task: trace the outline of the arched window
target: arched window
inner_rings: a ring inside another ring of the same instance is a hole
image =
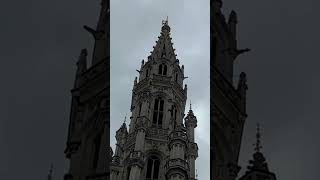
[[[158,74],[161,75],[167,75],[167,65],[165,64],[161,64],[159,65]]]
[[[175,121],[177,117],[177,109],[175,105],[172,105],[171,112],[171,116]]]
[[[163,69],[162,68],[162,64],[160,64],[159,67],[158,74],[162,75]]]
[[[178,73],[176,73],[175,76],[175,82],[178,82]]]
[[[149,77],[149,69],[147,69],[146,72],[146,77]]]
[[[172,105],[171,112],[171,118],[172,116],[174,123],[173,121],[174,125],[174,129],[176,125],[177,115],[177,109],[175,105]]]
[[[164,67],[163,71],[163,75],[167,75],[167,65],[163,65]]]
[[[142,107],[142,103],[140,103],[139,106],[138,116],[142,115],[141,114]]]
[[[153,125],[158,126],[160,126],[161,128],[163,116],[164,104],[164,100],[160,98],[156,98],[158,99],[155,99],[154,107],[153,118]]]
[[[99,135],[95,140],[94,142],[95,146],[95,148],[93,160],[93,167],[96,168],[97,168],[99,156],[101,141],[101,135]]]
[[[159,174],[160,164],[160,160],[159,158],[155,156],[152,156],[148,158],[146,178],[146,180],[158,180]]]
[[[128,167],[127,172],[127,180],[131,180],[129,179],[130,177],[131,167]]]

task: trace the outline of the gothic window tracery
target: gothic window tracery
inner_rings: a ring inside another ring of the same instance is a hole
[[[153,118],[153,126],[156,126],[161,127],[162,125],[163,116],[164,104],[164,100],[159,97],[160,98],[155,99],[154,107]]]
[[[167,75],[167,65],[165,64],[161,64],[159,65],[158,74],[161,75]]]
[[[147,162],[147,167],[146,180],[158,180],[159,174],[160,164],[160,160],[159,158],[155,156],[151,156],[151,158],[150,156]]]

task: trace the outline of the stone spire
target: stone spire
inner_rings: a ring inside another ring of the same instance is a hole
[[[156,45],[153,47],[153,51],[151,51],[151,55],[148,57],[151,58],[155,59],[160,58],[164,58],[170,60],[174,62],[178,61],[176,58],[175,50],[172,45],[174,44],[171,42],[170,31],[171,29],[168,23],[168,16],[167,19],[162,21],[162,26],[160,36],[158,37],[158,41],[156,41]]]
[[[247,166],[247,170],[248,169],[245,174],[245,175],[240,178],[239,180],[248,180],[250,179],[263,180],[267,179],[272,180],[276,180],[276,178],[275,174],[269,171],[268,165],[264,156],[262,152],[261,151],[262,147],[261,142],[261,137],[260,126],[261,125],[257,124],[256,141],[257,142],[253,144],[255,148],[254,147],[255,152],[253,155],[253,160],[250,160],[249,163],[251,165]]]
[[[254,144],[255,148],[254,149],[256,152],[260,152],[261,147],[262,149],[260,138],[261,138],[260,129],[260,125],[258,122],[257,126],[256,139],[256,143]]]
[[[92,34],[95,40],[94,48],[93,53],[92,61],[92,65],[94,65],[101,61],[106,59],[107,57],[107,42],[106,38],[107,20],[107,11],[108,9],[106,0],[102,0],[101,2],[101,6],[100,15],[97,25],[96,30],[92,29],[91,27],[85,26],[84,27],[88,32]]]
[[[268,168],[265,157],[263,155],[261,152],[262,147],[261,143],[261,139],[260,126],[261,125],[257,124],[256,141],[256,143],[254,143],[254,147],[255,153],[253,155],[253,160],[251,160],[248,162],[252,165],[248,166],[248,169],[253,170],[259,170],[268,171]]]

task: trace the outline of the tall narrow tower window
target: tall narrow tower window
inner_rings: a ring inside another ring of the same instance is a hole
[[[159,66],[158,74],[162,75],[163,69],[161,68],[163,68],[161,63]]]
[[[163,114],[164,104],[164,100],[160,98],[156,98],[158,99],[155,99],[154,109],[153,116],[153,125],[157,126],[161,126],[162,124]]]
[[[161,75],[167,75],[167,65],[163,65],[163,74]]]
[[[101,140],[101,136],[99,135],[95,140],[95,149],[93,161],[93,167],[96,168],[97,168],[99,156],[100,148]]]
[[[152,156],[148,159],[147,170],[146,179],[149,180],[158,180],[160,164],[160,160],[156,156]]]
[[[176,106],[174,105],[172,105],[171,113],[171,117],[175,119],[173,120],[176,120],[177,110]]]
[[[178,73],[176,73],[175,76],[175,82],[178,82]]]
[[[140,103],[139,106],[138,116],[140,116],[141,115],[142,103]]]
[[[161,75],[167,75],[167,65],[164,64],[160,64],[159,67],[158,74]]]
[[[149,69],[147,69],[146,72],[146,77],[149,77]]]
[[[128,167],[127,172],[127,180],[131,180],[129,179],[130,177],[131,167]]]

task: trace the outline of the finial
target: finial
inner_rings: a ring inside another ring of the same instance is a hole
[[[127,113],[126,113],[124,121],[124,125],[126,123]]]
[[[192,110],[192,106],[191,99],[190,100],[190,110]]]
[[[51,163],[50,169],[48,175],[48,180],[52,180],[53,172],[53,163]]]
[[[168,25],[168,15],[166,19],[167,20],[162,20],[162,25],[165,26],[163,25]]]
[[[260,129],[260,125],[261,124],[257,123],[257,127],[256,138],[256,143],[254,144],[255,148],[256,153],[257,152],[260,152],[261,148],[262,148],[260,139],[261,137]]]

